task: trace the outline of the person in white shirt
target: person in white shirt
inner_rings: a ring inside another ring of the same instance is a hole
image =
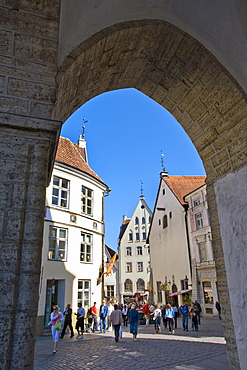
[[[110,319],[111,315],[111,314],[114,310],[114,306],[112,305],[111,301],[109,301],[108,306],[108,312],[107,325],[107,329],[108,331],[112,331],[112,324]]]

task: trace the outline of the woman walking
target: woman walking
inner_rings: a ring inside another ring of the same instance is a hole
[[[62,328],[61,323],[63,320],[63,315],[59,310],[59,309],[58,305],[54,305],[56,306],[53,306],[53,312],[52,312],[50,317],[51,319],[51,328],[52,336],[54,344],[53,351],[54,355],[57,351],[57,348],[59,336],[60,332]]]
[[[168,305],[167,303],[166,313],[166,317],[168,321],[169,331],[169,333],[175,334],[174,327],[174,311],[169,303]]]

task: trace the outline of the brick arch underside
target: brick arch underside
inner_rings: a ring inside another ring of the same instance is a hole
[[[128,22],[110,28],[96,35],[73,51],[63,65],[58,75],[58,86],[56,103],[53,114],[54,118],[64,121],[78,108],[93,97],[105,92],[118,89],[132,87],[137,89],[156,101],[171,113],[182,126],[194,144],[203,162],[207,175],[207,191],[212,230],[214,255],[216,263],[219,291],[221,303],[227,317],[231,317],[229,302],[229,296],[226,288],[227,280],[221,242],[220,231],[213,184],[218,179],[229,173],[237,170],[246,164],[246,121],[247,112],[246,95],[231,76],[208,50],[196,40],[171,24],[161,21]],[[231,355],[236,349],[233,325],[228,322],[225,327],[229,358],[231,363]]]

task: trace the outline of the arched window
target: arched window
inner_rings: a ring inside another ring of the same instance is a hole
[[[137,216],[135,219],[135,224],[139,224],[139,218]]]
[[[145,224],[145,217],[142,217],[142,224]]]
[[[137,292],[140,291],[144,291],[145,289],[145,283],[143,279],[139,278],[136,283]]]
[[[167,215],[164,215],[163,220],[163,228],[166,228],[168,226]]]
[[[126,279],[124,285],[124,291],[127,292],[133,292],[133,285],[131,280],[130,279]]]

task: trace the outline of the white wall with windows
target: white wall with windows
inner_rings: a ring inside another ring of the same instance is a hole
[[[79,302],[87,309],[96,300],[98,307],[101,302],[101,284],[97,285],[97,280],[102,262],[102,242],[103,224],[102,205],[103,193],[108,188],[105,184],[86,172],[81,171],[62,163],[55,162],[52,178],[46,194],[46,212],[44,226],[44,231],[40,288],[40,295],[38,311],[38,326],[47,325],[48,314],[52,304],[59,303],[62,311],[69,302],[75,313]]]
[[[119,301],[123,303],[126,300],[131,297],[133,298],[135,293],[140,293],[143,299],[147,299],[148,295],[147,287],[150,281],[150,258],[148,245],[146,240],[149,230],[152,214],[152,213],[145,200],[144,196],[140,196],[140,199],[131,219],[128,219],[128,224],[124,232],[121,236],[118,244],[119,266]],[[127,220],[126,215],[123,220]]]

